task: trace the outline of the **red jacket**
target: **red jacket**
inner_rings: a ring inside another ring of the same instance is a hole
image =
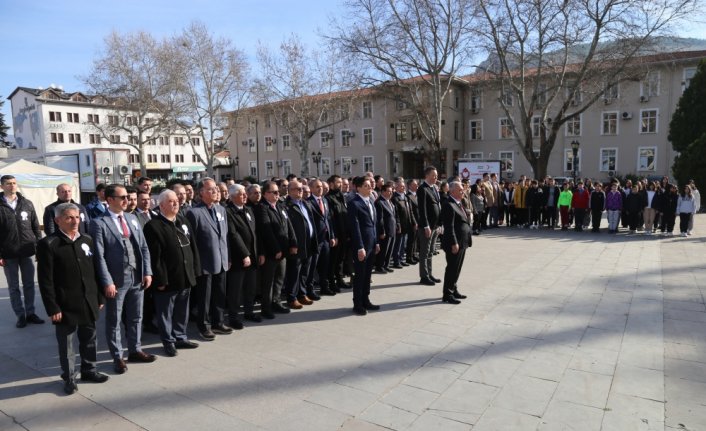
[[[590,193],[585,187],[582,191],[578,189],[574,190],[572,198],[572,208],[589,209]]]

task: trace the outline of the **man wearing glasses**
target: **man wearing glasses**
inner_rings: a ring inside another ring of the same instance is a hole
[[[125,323],[129,353],[128,362],[152,362],[157,358],[153,355],[144,353],[141,348],[141,336],[143,301],[143,290],[150,287],[152,279],[149,250],[139,222],[135,216],[126,212],[128,194],[124,186],[113,184],[106,187],[105,192],[108,208],[105,214],[93,220],[90,225],[90,233],[94,241],[93,254],[99,287],[103,289],[106,297],[106,335],[110,353],[113,358],[115,372],[121,374],[128,370],[123,357],[123,349],[120,333],[120,327],[123,309],[125,308],[126,319]]]
[[[193,230],[187,219],[179,214],[180,208],[179,199],[174,191],[164,189],[158,197],[157,201],[160,211],[143,229],[149,247],[153,272],[153,294],[160,335],[166,356],[177,356],[177,349],[192,349],[198,347],[197,343],[188,341],[187,332],[190,289],[196,285],[196,275],[199,271],[199,256],[193,236]]]

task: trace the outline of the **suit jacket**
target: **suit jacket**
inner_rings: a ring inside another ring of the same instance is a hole
[[[97,218],[103,215],[107,212],[107,208],[105,204],[99,201],[97,197],[94,197],[94,199],[86,205],[86,210],[89,217],[91,219]]]
[[[462,207],[453,200],[453,198],[449,198],[442,204],[441,217],[443,228],[443,234],[441,240],[441,244],[442,248],[446,253],[450,253],[453,245],[458,245],[461,250],[472,245],[470,219],[467,215]]]
[[[73,242],[65,235],[58,231],[39,241],[37,250],[38,272],[37,270],[39,288],[46,311],[49,316],[62,312],[61,324],[72,325],[81,325],[93,323],[99,319],[99,306],[104,303],[103,295],[97,285],[93,259],[91,255],[94,248],[92,237],[82,234]]]
[[[543,206],[549,206],[549,196],[550,188],[553,189],[554,193],[553,198],[553,205],[551,205],[555,208],[558,208],[558,201],[561,190],[558,186],[548,186],[548,185],[542,187],[544,200]]]
[[[187,212],[187,219],[192,226],[198,250],[201,266],[201,275],[206,274],[217,274],[229,269],[229,258],[227,237],[228,233],[228,227],[227,216],[225,208],[215,202],[212,207],[216,213],[216,220],[211,214],[208,207],[204,203],[200,203]]]
[[[313,222],[317,235],[318,240],[321,242],[325,241],[327,242],[336,237],[332,227],[333,223],[332,223],[330,207],[329,203],[326,197],[321,197],[324,209],[324,213],[322,213],[317,198],[312,194],[308,200],[313,211]]]
[[[354,253],[361,249],[365,250],[367,255],[373,252],[375,247],[378,243],[378,237],[376,227],[376,221],[377,217],[375,207],[371,202],[371,206],[374,214],[371,216],[369,207],[361,196],[356,195],[348,204],[348,217],[351,230],[351,236],[350,247]]]
[[[155,289],[160,286],[165,286],[165,291],[178,291],[196,286],[196,277],[200,272],[200,264],[198,251],[192,226],[185,217],[178,215],[174,222],[170,221],[159,214],[144,226],[144,234],[148,244],[153,274],[152,285]]]
[[[435,188],[429,185],[425,182],[422,182],[417,191],[417,195],[419,210],[419,214],[418,223],[420,228],[430,227],[434,231],[440,224],[439,218],[441,206],[440,205],[439,195]]]
[[[63,202],[58,200],[44,208],[43,223],[44,231],[47,236],[55,232],[57,228],[55,221],[54,211],[56,207]],[[79,212],[81,219],[79,226],[79,232],[83,235],[88,233],[88,227],[90,219],[84,206],[71,200],[70,202],[77,206],[79,208]]]
[[[232,265],[231,270],[240,270],[244,269],[242,262],[246,257],[250,257],[251,265],[249,268],[256,268],[258,255],[257,244],[256,225],[255,216],[250,207],[244,206],[241,210],[231,203],[227,207],[228,223],[228,239]]]
[[[297,246],[296,236],[292,225],[286,210],[282,204],[278,203],[274,207],[268,202],[264,200],[256,207],[255,213],[256,223],[256,234],[258,242],[258,251],[260,255],[264,255],[269,259],[273,259],[277,253],[282,253],[282,258],[286,258],[289,252],[289,248]]]
[[[337,238],[341,241],[347,240],[349,236],[349,232],[347,210],[347,203],[343,194],[340,190],[336,191],[330,191],[327,195],[331,217],[331,225],[336,238]]]
[[[419,207],[417,195],[416,193],[412,194],[412,192],[407,192],[406,197],[410,205],[410,209],[413,217],[414,217],[415,223],[419,224]]]
[[[99,287],[104,288],[112,284],[119,288],[124,286],[124,252],[122,236],[108,211],[104,215],[92,220],[90,224],[90,234],[94,241],[94,249],[93,254],[95,267],[99,282]],[[136,217],[128,213],[123,213],[124,219],[130,232],[129,240],[135,252],[136,268],[135,283],[141,282],[144,276],[152,275],[150,256],[148,247],[141,227]]]
[[[152,219],[156,218],[159,214],[151,209],[146,212],[143,212],[139,210],[135,210],[134,214],[138,219],[139,222],[143,228],[144,228],[147,223]]]
[[[408,196],[402,195],[396,192],[392,196],[391,200],[394,205],[401,232],[401,234],[406,234],[412,231],[416,222]]]
[[[313,209],[306,200],[302,201],[307,212],[313,228],[313,237],[310,233],[308,224],[305,216],[302,212],[300,207],[289,196],[286,201],[287,212],[295,233],[297,241],[297,256],[301,259],[306,259],[314,254],[318,254],[318,239],[316,229],[314,222]]]
[[[394,238],[397,233],[397,229],[399,225],[394,207],[393,201],[386,201],[382,196],[375,201],[376,217],[376,229],[378,237],[385,234],[387,238]]]

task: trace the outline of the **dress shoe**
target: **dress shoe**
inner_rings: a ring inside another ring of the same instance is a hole
[[[289,301],[287,302],[287,306],[291,309],[302,309],[303,307],[303,305],[297,300],[293,300],[295,301]]]
[[[75,380],[71,379],[72,380],[66,380],[64,384],[64,391],[67,395],[71,395],[78,391],[78,388],[76,383]]]
[[[168,343],[163,345],[163,348],[166,355],[170,357],[174,357],[178,355],[178,351],[173,343]]]
[[[213,325],[211,329],[213,333],[221,335],[227,335],[232,333],[233,332],[233,328],[229,327],[230,326],[223,324],[219,324],[221,325]]]
[[[307,297],[308,298],[313,301],[319,301],[321,298],[322,297],[314,292],[311,293],[306,295]]]
[[[442,298],[442,302],[444,302],[452,304],[459,304],[462,302],[452,296],[447,296]]]
[[[340,288],[338,289],[350,289],[352,288],[352,284],[351,283],[347,283],[343,281],[339,281],[336,285]]]
[[[273,312],[269,311],[261,311],[261,314],[262,318],[271,320],[276,318]]]
[[[390,267],[396,269],[401,269],[403,268],[402,264],[395,264]]]
[[[382,269],[388,273],[392,273],[395,271],[389,267],[383,267],[384,268]]]
[[[323,289],[321,289],[320,293],[321,295],[330,296],[335,296],[337,292],[331,289],[327,288]]]
[[[354,307],[353,310],[354,314],[363,316],[366,315],[367,315],[367,310],[363,307],[362,307],[356,306],[358,307]]]
[[[331,285],[329,289],[335,293],[341,293],[341,287],[337,285]]]
[[[399,264],[403,267],[407,267],[411,265],[410,264],[406,262],[402,262]]]
[[[373,273],[378,274],[385,274],[388,272],[381,268],[375,268],[373,272]]]
[[[430,279],[428,278],[421,278],[419,284],[429,286],[434,286],[436,283]]]
[[[195,342],[188,340],[180,340],[176,341],[175,346],[178,349],[194,349],[199,347],[199,344]]]
[[[26,319],[28,323],[37,324],[44,324],[45,322],[44,320],[40,318],[35,314],[34,313],[27,316]]]
[[[380,306],[378,305],[373,304],[369,302],[364,305],[364,308],[369,311],[375,311],[380,310]]]
[[[202,329],[204,330],[199,330],[200,335],[204,341],[213,341],[216,337],[213,331],[209,329]]]
[[[407,260],[406,263],[411,266],[417,264],[418,262],[419,261],[411,260]]]
[[[435,251],[434,250],[433,255],[438,255],[441,253],[439,251]]]
[[[114,360],[114,371],[118,374],[124,374],[127,370],[128,369],[127,365],[123,359],[116,359],[118,360]]]
[[[303,305],[311,305],[315,302],[313,300],[308,297],[309,296],[304,295],[303,297],[299,297],[298,300],[299,303]]]
[[[146,353],[142,351],[134,352],[128,355],[128,361],[131,362],[150,363],[156,361],[156,356],[151,354]]]
[[[80,378],[82,382],[103,383],[109,380],[109,376],[103,373],[95,371],[90,372],[82,372]]]
[[[457,299],[466,299],[467,297],[467,296],[462,294],[457,291],[454,291],[453,293],[453,297]]]
[[[436,283],[440,283],[442,280],[430,275],[429,278],[432,281]]]
[[[18,317],[16,324],[17,329],[18,328],[23,328],[27,326],[27,320],[25,315],[23,314]]]
[[[246,313],[244,316],[245,319],[252,322],[258,323],[262,322],[262,318],[259,316],[253,313]]]
[[[244,327],[243,322],[240,320],[230,320],[229,325],[233,330],[242,330]]]
[[[290,313],[290,309],[284,306],[279,302],[274,302],[272,305],[272,311],[275,313],[286,314]]]

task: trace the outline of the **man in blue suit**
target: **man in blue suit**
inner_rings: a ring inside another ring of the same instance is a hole
[[[228,225],[226,209],[219,204],[219,190],[215,181],[210,178],[204,178],[197,186],[197,191],[202,201],[187,212],[187,218],[192,225],[201,263],[201,273],[197,278],[197,295],[198,311],[197,324],[200,334],[204,340],[209,341],[215,339],[215,334],[223,335],[232,333],[232,328],[224,323],[224,315],[226,304],[226,272],[230,267],[228,245]]]
[[[372,181],[365,177],[356,177],[353,182],[357,190],[355,197],[348,203],[348,218],[351,231],[350,247],[354,261],[355,274],[353,284],[353,313],[360,315],[366,315],[368,310],[380,310],[379,306],[371,303],[369,299],[370,289],[370,283],[374,260],[374,256],[380,251],[376,231],[376,211],[371,200]]]
[[[128,370],[123,357],[123,349],[120,333],[122,314],[124,307],[126,318],[125,323],[129,354],[128,362],[152,362],[157,358],[153,355],[144,353],[141,348],[141,336],[143,301],[143,290],[151,287],[152,275],[149,250],[139,222],[135,216],[126,212],[128,194],[124,186],[113,184],[105,187],[105,195],[108,206],[107,210],[103,215],[96,218],[90,223],[90,233],[94,241],[93,255],[99,287],[103,289],[106,299],[106,335],[110,353],[113,358],[115,372],[121,374]]]

